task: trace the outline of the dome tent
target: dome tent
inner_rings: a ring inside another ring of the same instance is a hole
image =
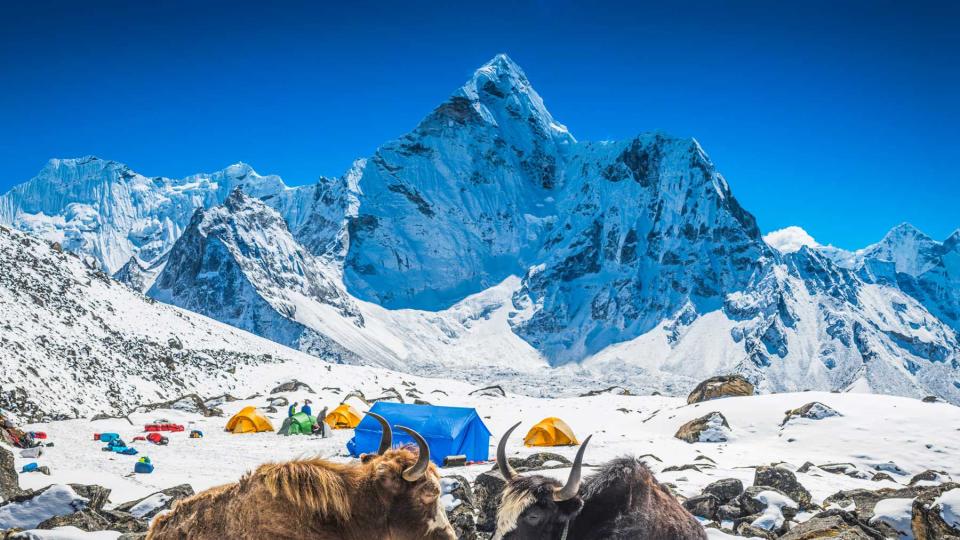
[[[377,402],[371,407],[370,412],[378,414],[385,418],[391,426],[400,425],[413,429],[425,439],[430,449],[431,460],[440,466],[447,456],[465,455],[467,460],[472,462],[489,460],[490,432],[474,408],[468,408]],[[355,435],[347,444],[348,451],[355,457],[363,453],[377,452],[381,436],[381,426],[374,417],[365,416],[355,429]],[[412,437],[402,431],[393,430],[394,446],[415,443]]]
[[[358,411],[348,404],[343,403],[326,416],[325,421],[332,429],[353,429],[360,423],[362,416]]]
[[[559,418],[553,417],[549,417],[542,420],[530,429],[524,439],[525,446],[570,446],[580,444],[569,425]]]
[[[253,406],[247,406],[232,417],[228,422],[225,428],[226,431],[230,431],[235,434],[256,432],[275,431],[269,419]]]
[[[316,417],[309,416],[301,411],[285,419],[281,427],[277,433],[280,435],[288,435],[303,434],[310,435],[313,431],[313,425],[316,421]]]

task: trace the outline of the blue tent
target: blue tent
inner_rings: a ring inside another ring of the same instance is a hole
[[[409,427],[423,436],[430,448],[431,458],[436,464],[441,465],[445,457],[455,455],[465,455],[468,461],[488,461],[491,433],[480,418],[475,409],[467,408],[376,402],[369,411],[382,415],[392,426],[399,425]],[[362,453],[376,452],[381,438],[381,425],[371,416],[365,416],[355,429],[355,435],[347,444],[347,449],[355,458]],[[412,438],[402,431],[394,430],[393,442],[395,446],[405,444],[415,444]]]

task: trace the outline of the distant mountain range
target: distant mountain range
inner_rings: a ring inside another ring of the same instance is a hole
[[[38,176],[0,197],[0,222],[45,238],[94,261],[118,279],[148,295],[321,357],[432,374],[459,374],[475,381],[499,381],[531,393],[560,392],[593,384],[617,384],[639,391],[681,391],[713,373],[740,372],[768,391],[813,389],[939,396],[960,404],[960,231],[940,243],[904,223],[878,243],[855,253],[812,244],[782,252],[765,243],[754,217],[738,203],[728,184],[696,141],[653,132],[620,142],[580,142],[551,116],[520,67],[501,54],[477,70],[471,79],[404,136],[389,142],[340,177],[293,189],[242,164],[182,179],[143,177],[122,164],[93,157],[51,160]]]

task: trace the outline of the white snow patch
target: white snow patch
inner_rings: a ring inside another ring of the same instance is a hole
[[[935,505],[939,505],[941,509],[940,514],[945,523],[955,528],[960,528],[960,488],[955,488],[941,494],[934,502]]]
[[[71,514],[83,508],[89,500],[79,496],[70,486],[57,484],[52,486],[41,494],[22,502],[8,504],[0,508],[0,529],[9,529],[14,528],[29,529],[52,517]]]
[[[873,524],[881,522],[888,524],[898,533],[901,540],[913,540],[911,520],[913,499],[909,498],[892,498],[880,500],[876,505],[874,509],[874,515],[869,522]]]
[[[790,498],[784,495],[774,491],[762,491],[756,495],[756,498],[767,505],[765,509],[758,518],[753,521],[751,525],[767,530],[772,530],[781,526],[785,519],[781,509],[788,507],[798,508],[797,503]]]

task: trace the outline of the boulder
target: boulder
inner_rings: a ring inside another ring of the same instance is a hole
[[[812,518],[797,525],[780,537],[780,540],[819,540],[823,539],[846,540],[885,540],[885,535],[861,521],[853,513],[836,510],[829,510],[818,514]]]
[[[786,411],[784,419],[780,426],[786,425],[791,420],[797,418],[802,418],[814,420],[819,420],[825,418],[837,416],[841,416],[839,412],[828,406],[819,402],[810,402],[798,408]]]
[[[506,485],[506,481],[496,469],[479,474],[473,485],[473,492],[478,512],[476,526],[477,532],[494,533],[496,525],[496,515],[500,500],[500,496]]]
[[[174,502],[188,497],[194,495],[194,491],[189,484],[182,484],[169,488],[165,489],[142,498],[117,505],[113,510],[127,513],[138,519],[149,520],[160,512],[171,508]]]
[[[908,484],[912,486],[921,483],[924,485],[939,484],[952,481],[950,477],[945,471],[927,470],[913,476]]]
[[[740,523],[735,527],[735,531],[738,536],[750,538],[759,538],[767,540],[774,540],[778,537],[774,533],[752,525],[750,523],[749,519]]]
[[[68,485],[80,496],[88,499],[87,508],[97,511],[102,510],[103,506],[109,501],[109,497],[111,490],[102,486],[96,485],[70,484]]]
[[[72,526],[82,530],[90,532],[107,530],[111,526],[110,522],[93,509],[84,509],[77,512],[66,515],[52,517],[38,524],[35,528],[46,530],[53,529],[59,527]]]
[[[105,509],[100,511],[100,515],[110,522],[109,530],[126,533],[145,533],[149,527],[149,520],[145,519],[139,519],[128,513],[116,510],[107,510]]]
[[[767,492],[773,492],[783,497],[789,498],[789,496],[778,489],[767,486],[750,486],[733,502],[743,510],[743,514],[748,516],[762,513],[767,509],[768,505],[763,499],[762,493]],[[781,511],[785,520],[790,520],[796,517],[798,507],[788,504],[781,507]]]
[[[310,386],[300,381],[294,379],[294,380],[287,381],[280,384],[271,390],[269,394],[275,394],[283,392],[292,392],[304,389],[310,393],[316,394],[315,393]]]
[[[458,475],[448,475],[441,478],[441,501],[444,505],[447,516],[457,535],[457,540],[478,540],[476,527],[477,521],[477,510],[471,486],[467,479]]]
[[[688,404],[698,403],[718,398],[740,396],[748,396],[754,394],[754,385],[740,375],[728,375],[726,376],[719,376],[710,378],[698,384],[695,388],[689,395],[687,400]]]
[[[692,420],[681,426],[675,435],[676,438],[683,440],[689,443],[704,442],[723,442],[727,440],[730,428],[729,424],[723,415],[718,412],[712,412],[699,418]]]
[[[21,492],[17,470],[15,467],[15,458],[12,452],[4,447],[0,446],[0,501],[5,501]]]
[[[960,485],[953,483],[948,483],[940,486],[929,487],[919,486],[913,486],[897,489],[885,488],[877,490],[857,489],[840,491],[823,499],[824,506],[835,505],[842,507],[855,506],[853,512],[860,521],[869,522],[874,516],[874,509],[879,500],[890,499],[913,499],[931,490],[943,488],[960,487]]]
[[[927,489],[913,501],[912,510],[912,530],[915,540],[960,540],[960,487],[956,484],[947,484]]]
[[[720,501],[715,495],[707,493],[702,494],[689,498],[683,502],[683,506],[692,514],[696,516],[711,520],[715,520],[720,505]]]
[[[790,497],[799,505],[800,509],[807,510],[811,508],[812,504],[812,498],[810,492],[803,486],[799,482],[793,472],[785,468],[777,466],[760,466],[755,469],[754,486],[766,486],[774,488]]]
[[[515,470],[519,472],[524,472],[568,467],[573,464],[569,459],[562,455],[550,452],[538,452],[523,458],[508,458],[508,460]],[[552,464],[548,463],[556,462]]]
[[[282,396],[275,396],[267,398],[267,402],[269,406],[278,407],[285,407],[289,406],[290,402],[286,397]]]
[[[198,413],[205,417],[219,417],[224,416],[224,412],[218,407],[208,407],[204,400],[196,394],[187,394],[168,401],[143,405],[139,406],[136,410],[140,412],[148,412],[156,410],[178,410],[186,412]]]
[[[721,504],[725,504],[734,499],[744,492],[744,488],[743,484],[739,479],[731,478],[716,481],[706,486],[703,490],[703,494],[711,494],[718,498]]]

